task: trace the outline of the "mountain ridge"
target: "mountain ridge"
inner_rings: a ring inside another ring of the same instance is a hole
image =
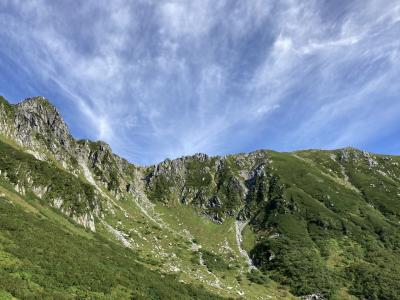
[[[199,280],[211,291],[224,296],[243,296],[250,299],[264,299],[263,293],[278,298],[290,298],[292,293],[305,299],[397,299],[400,270],[386,261],[399,258],[400,190],[400,157],[391,155],[379,155],[349,147],[335,150],[305,150],[290,152],[280,152],[265,150],[221,156],[209,156],[201,153],[172,160],[168,159],[151,166],[137,166],[114,154],[106,143],[74,139],[56,108],[48,100],[42,98],[29,98],[21,104],[11,105],[4,99],[0,99],[0,131],[1,135],[0,184],[24,198],[32,198],[59,211],[73,221],[130,249],[142,252],[156,260],[148,264],[164,272],[178,273],[184,281],[195,282]],[[378,272],[379,278],[373,276]]]
[[[38,104],[39,103],[43,103],[42,107],[48,107],[54,111],[55,115],[59,118],[57,122],[60,122],[66,134],[78,142],[88,141],[90,142],[102,144],[108,148],[112,151],[111,147],[107,142],[100,140],[92,141],[86,138],[82,139],[75,139],[71,133],[68,126],[65,122],[57,108],[52,102],[43,96],[34,96],[26,98],[19,102],[14,104],[10,104],[4,97],[0,96],[9,105],[19,107],[24,106],[28,106],[32,103]],[[256,150],[245,152],[232,153],[223,155],[213,155],[211,156],[206,153],[201,152],[197,152],[193,154],[188,155],[184,155],[173,159],[167,157],[163,160],[159,162],[145,165],[141,165],[134,162],[130,161],[123,157],[117,154],[113,153],[114,155],[119,157],[129,163],[138,167],[144,167],[154,166],[159,164],[167,160],[177,160],[185,158],[193,158],[193,157],[205,155],[209,157],[225,157],[235,155],[243,155],[255,153],[262,151],[274,151],[276,150],[270,149],[256,149]],[[396,156],[395,154],[391,154],[377,153],[368,151],[351,146],[341,147],[343,148],[331,149],[323,149],[313,148],[297,150],[289,151],[276,151],[282,153],[293,153],[305,151],[324,151],[347,150],[351,150],[355,151],[366,152],[377,155]]]

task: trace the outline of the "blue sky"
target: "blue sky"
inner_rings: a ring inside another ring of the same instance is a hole
[[[42,95],[49,99],[59,108],[75,137],[105,140],[120,155],[135,163],[148,164],[170,158],[202,152],[212,155],[245,152],[263,148],[285,151],[310,148],[327,149],[352,146],[380,153],[400,154],[400,2],[395,0],[328,1],[286,0],[277,1],[241,0],[102,1],[2,0],[0,4],[0,93],[14,103],[30,96]]]

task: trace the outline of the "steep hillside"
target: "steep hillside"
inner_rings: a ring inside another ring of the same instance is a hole
[[[0,298],[5,299],[11,299],[15,297],[21,299],[194,299],[216,299],[220,298],[198,287],[178,282],[176,276],[159,273],[148,268],[145,261],[133,251],[118,245],[99,235],[87,232],[60,218],[54,211],[47,209],[34,201],[30,203],[11,192],[6,192],[0,195]],[[26,202],[21,206],[14,202]]]
[[[350,294],[369,299],[398,299],[399,292],[400,268],[391,262],[399,260],[400,234],[399,230],[400,200],[400,157],[376,155],[349,148],[335,151],[322,151],[314,150],[291,153],[279,153],[271,151],[258,151],[254,153],[234,155],[221,158],[201,155],[160,163],[147,177],[150,199],[163,202],[168,206],[175,202],[192,204],[199,213],[207,215],[216,222],[223,223],[232,216],[249,224],[248,234],[251,241],[247,248],[254,263],[264,274],[290,288],[293,293],[299,295],[319,294],[327,298],[342,299]]]
[[[148,167],[136,166],[113,154],[109,146],[103,142],[78,141],[73,138],[57,110],[43,97],[34,97],[13,106],[0,98],[0,187],[2,222],[0,234],[2,241],[0,264],[4,264],[2,294],[20,298],[37,297],[98,297],[166,299],[168,295],[176,299],[196,298],[227,297],[251,299],[289,299],[295,295],[310,299],[399,299],[400,268],[395,262],[400,259],[400,167],[400,157],[378,155],[350,148],[331,151],[312,150],[287,153],[264,151],[213,158],[202,154],[170,160]],[[167,287],[148,285],[161,275]],[[82,260],[72,262],[74,267],[66,268],[78,251],[82,254]],[[32,244],[33,254],[22,253],[28,243]],[[201,283],[209,293],[195,287]],[[63,255],[51,256],[63,249]],[[97,276],[105,272],[105,280]],[[42,261],[44,256],[50,256],[47,262]],[[50,246],[43,243],[51,239]]]

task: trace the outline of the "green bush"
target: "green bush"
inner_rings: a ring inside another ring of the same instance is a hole
[[[219,271],[224,271],[230,268],[229,267],[229,266],[222,257],[211,252],[204,250],[201,251],[203,259],[203,260],[205,264],[210,272]]]
[[[251,282],[262,285],[266,284],[270,281],[269,280],[268,276],[256,269],[251,269],[249,273],[247,273],[247,277]]]

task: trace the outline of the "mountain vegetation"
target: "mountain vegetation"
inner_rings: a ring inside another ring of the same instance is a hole
[[[328,151],[310,150],[285,153],[263,150],[250,153],[211,157],[201,154],[164,161],[156,165],[144,167],[135,165],[114,154],[106,143],[74,139],[56,108],[43,97],[33,97],[13,106],[0,97],[0,299],[41,299],[287,299],[400,299],[400,213],[400,157],[375,154],[351,148]]]

